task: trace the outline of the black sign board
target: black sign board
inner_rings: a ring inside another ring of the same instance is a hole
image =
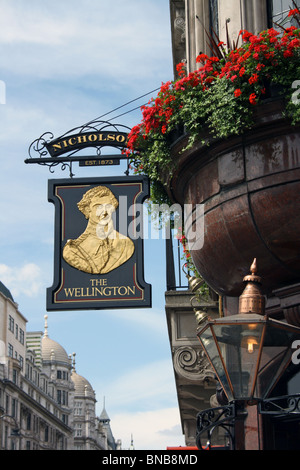
[[[151,307],[151,286],[144,281],[143,236],[143,202],[149,195],[149,185],[148,178],[143,176],[133,176],[131,177],[92,178],[49,180],[48,191],[48,200],[55,205],[55,249],[53,286],[47,289],[47,310],[77,310],[146,307]]]
[[[49,153],[52,157],[56,157],[71,151],[84,149],[90,147],[103,147],[107,146],[120,147],[122,148],[126,146],[128,134],[123,132],[107,131],[99,130],[91,132],[83,132],[62,137],[52,141],[46,144],[46,147]]]

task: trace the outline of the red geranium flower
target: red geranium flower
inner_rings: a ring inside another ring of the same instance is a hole
[[[252,105],[256,105],[257,104],[256,99],[257,98],[255,93],[252,93],[249,98],[249,100]]]
[[[289,17],[297,15],[300,15],[300,13],[299,9],[293,9],[292,11],[291,9],[288,15]]]

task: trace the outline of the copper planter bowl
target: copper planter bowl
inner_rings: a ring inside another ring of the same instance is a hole
[[[282,117],[283,102],[279,100],[269,100],[257,109],[254,128],[241,136],[215,141],[209,147],[199,144],[192,149],[180,152],[186,143],[184,138],[175,143],[172,150],[178,164],[176,172],[170,182],[170,194],[173,200],[182,204],[204,204],[204,215],[201,220],[194,220],[192,225],[186,224],[187,237],[190,230],[198,229],[198,238],[201,237],[201,222],[204,222],[204,233],[203,246],[195,250],[192,244],[190,248],[195,265],[206,281],[220,295],[237,296],[241,294],[243,276],[247,274],[253,259],[257,258],[259,274],[263,279],[263,285],[267,294],[276,289],[299,282],[300,276],[300,127],[295,127]]]

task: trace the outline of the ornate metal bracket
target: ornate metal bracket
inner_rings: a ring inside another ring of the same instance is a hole
[[[213,433],[218,429],[223,429],[227,440],[226,450],[235,450],[235,434],[234,430],[236,421],[243,417],[243,410],[239,408],[239,403],[233,402],[227,405],[209,409],[199,412],[197,416],[196,439],[196,443],[199,450],[210,449],[213,447],[212,442]],[[288,395],[278,397],[274,397],[258,401],[257,406],[258,414],[272,416],[278,419],[294,417],[299,420],[300,416],[300,394]]]
[[[258,412],[261,414],[277,417],[278,418],[290,416],[300,417],[300,394],[296,394],[294,395],[287,395],[279,397],[275,397],[262,400],[258,404]]]
[[[223,429],[228,440],[228,449],[234,450],[235,445],[234,428],[234,424],[237,417],[235,404],[232,403],[225,406],[204,410],[197,414],[197,423],[196,444],[199,450],[210,449],[212,448],[212,436],[216,429]],[[206,436],[206,441],[203,443],[204,436]]]
[[[119,164],[119,160],[124,160],[128,158],[121,153],[117,155],[102,156],[102,149],[105,147],[113,147],[121,151],[126,145],[127,138],[130,128],[126,126],[105,121],[96,120],[72,129],[55,140],[52,132],[46,132],[40,137],[31,143],[28,150],[29,156],[25,161],[26,164],[36,164],[48,166],[51,173],[54,173],[54,168],[59,165],[63,171],[68,167],[70,178],[74,176],[72,169],[73,162],[78,162],[83,165],[91,161],[95,165]],[[82,155],[81,151],[86,148],[90,148],[94,149],[95,155]],[[54,148],[58,149],[57,154],[55,154]],[[126,173],[128,175],[128,165]]]

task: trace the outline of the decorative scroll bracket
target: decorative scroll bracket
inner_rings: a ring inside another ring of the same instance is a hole
[[[96,120],[82,126],[73,129],[58,138],[54,139],[53,133],[47,132],[37,139],[33,141],[28,150],[29,156],[25,161],[26,164],[36,164],[48,166],[51,173],[54,173],[54,168],[59,165],[63,171],[68,167],[71,179],[74,176],[72,166],[74,162],[79,162],[79,166],[100,166],[119,165],[121,160],[128,160],[126,156],[121,153],[127,144],[128,134],[130,130],[127,126],[115,124],[105,121]],[[102,155],[102,148],[111,147],[120,150],[120,154],[114,155]],[[83,151],[90,148],[94,149],[95,155],[89,155],[83,154]],[[129,161],[125,174],[129,175]]]

